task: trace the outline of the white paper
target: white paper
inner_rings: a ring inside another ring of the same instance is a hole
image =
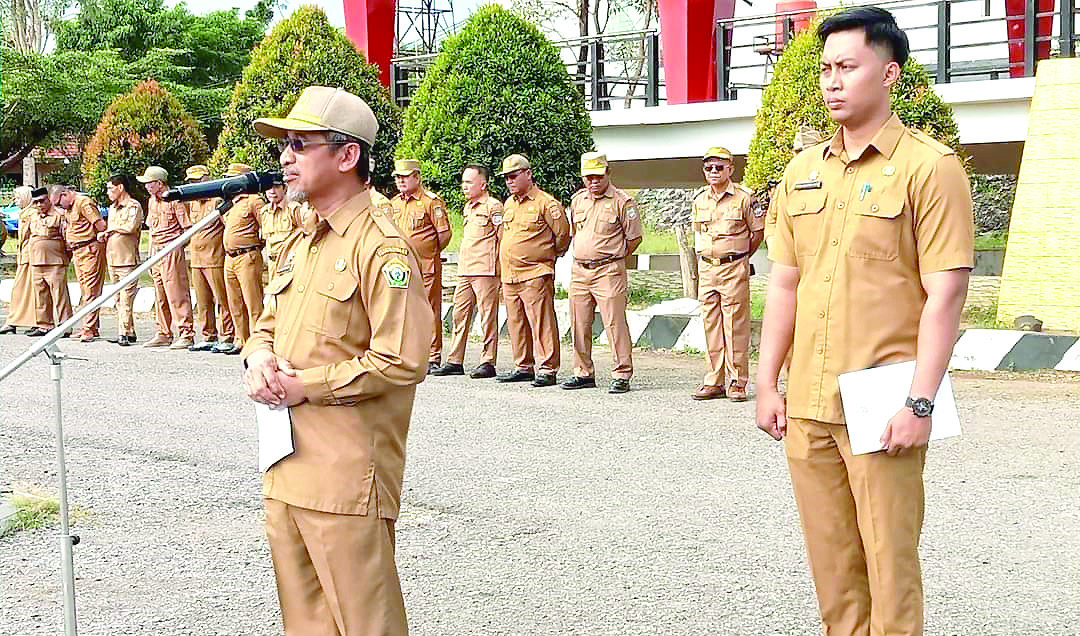
[[[259,471],[264,472],[278,461],[294,452],[291,427],[291,414],[288,408],[275,409],[265,404],[257,403],[255,405],[258,434],[259,452],[258,461]]]
[[[865,454],[884,450],[880,440],[890,419],[903,407],[909,394],[915,370],[916,361],[909,361],[838,375],[839,386],[850,443],[853,454]],[[937,440],[961,435],[960,423],[949,375],[945,373],[934,401],[930,440]]]

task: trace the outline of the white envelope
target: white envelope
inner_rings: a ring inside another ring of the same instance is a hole
[[[277,462],[294,452],[291,428],[291,414],[288,408],[275,409],[265,404],[256,403],[255,408],[258,431],[259,452],[258,461],[259,471],[264,472]]]

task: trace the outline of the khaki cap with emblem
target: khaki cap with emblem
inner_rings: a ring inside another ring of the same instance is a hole
[[[141,183],[148,183],[154,181],[160,181],[164,183],[168,181],[168,173],[165,169],[158,166],[148,166],[143,173],[135,178]]]
[[[293,108],[285,118],[258,118],[252,124],[257,133],[265,137],[284,138],[290,132],[336,132],[360,139],[372,146],[379,126],[370,107],[360,98],[342,89],[318,86],[311,86],[304,89]]]
[[[226,177],[233,177],[248,173],[253,172],[253,168],[252,168],[246,164],[240,163],[230,163],[223,176]]]
[[[500,170],[496,175],[501,176],[520,170],[531,169],[531,165],[528,159],[524,156],[520,154],[512,154],[503,159]]]
[[[394,160],[394,169],[392,173],[395,176],[407,176],[420,171],[420,164],[419,160],[413,159]]]
[[[608,169],[608,162],[606,154],[598,152],[591,152],[581,155],[581,177],[592,175],[605,175]]]
[[[203,178],[209,174],[209,168],[205,165],[197,164],[191,166],[186,169],[186,173],[185,180],[189,181]]]
[[[712,158],[731,160],[733,157],[730,151],[723,147],[715,146],[709,148],[705,153],[702,160],[706,160]]]

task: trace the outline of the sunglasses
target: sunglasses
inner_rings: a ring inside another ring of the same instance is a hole
[[[279,154],[284,152],[286,148],[290,149],[295,153],[302,153],[312,148],[322,146],[338,146],[345,145],[353,142],[320,141],[308,140],[301,138],[287,139],[278,140],[276,147]]]
[[[721,165],[707,165],[703,167],[703,172],[721,172],[729,166]]]
[[[518,170],[504,175],[504,179],[508,181],[513,180],[524,174],[525,170]]]

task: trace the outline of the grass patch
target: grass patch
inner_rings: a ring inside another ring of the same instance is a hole
[[[20,531],[33,530],[57,524],[59,520],[59,498],[39,487],[23,483],[15,483],[13,495],[8,502],[17,510],[14,517],[9,521],[7,527],[0,536],[6,536]],[[87,517],[87,513],[79,509],[70,509],[70,522],[74,523]]]
[[[662,292],[649,289],[645,287],[630,287],[628,295],[628,307],[633,308],[643,308],[667,301],[682,298],[682,293]]]
[[[765,291],[751,291],[751,319],[754,321],[758,321],[762,320],[765,306]]]
[[[973,305],[966,308],[963,313],[961,321],[964,326],[968,328],[989,329],[1011,329],[1010,325],[998,321],[997,316],[998,310],[997,303],[995,302],[991,305]]]
[[[678,241],[673,231],[659,231],[646,227],[643,230],[643,236],[641,245],[637,248],[636,253],[641,254],[675,254],[679,253]]]
[[[975,250],[1004,250],[1007,243],[1008,235],[1008,231],[994,231],[975,236]]]

